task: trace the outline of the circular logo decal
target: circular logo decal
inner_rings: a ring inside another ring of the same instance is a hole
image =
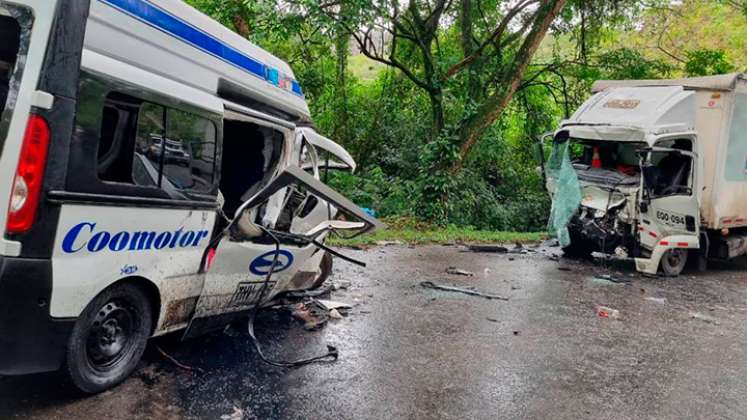
[[[270,272],[276,253],[277,255],[277,261],[274,268],[273,273],[280,272],[288,268],[292,265],[294,259],[292,254],[285,250],[273,250],[256,257],[249,266],[250,272],[255,275],[266,275]]]

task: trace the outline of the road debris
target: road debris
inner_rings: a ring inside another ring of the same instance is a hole
[[[508,301],[509,298],[497,295],[489,294],[467,289],[452,286],[440,285],[434,283],[430,281],[423,281],[419,283],[422,287],[452,292],[465,294],[473,296],[483,297],[487,299]]]
[[[506,253],[510,250],[504,246],[490,245],[467,245],[467,249],[472,252],[489,253]]]
[[[469,276],[469,277],[474,276],[474,273],[469,271],[465,270],[452,266],[451,266],[446,269],[446,273],[454,275]]]
[[[220,416],[220,420],[243,420],[244,418],[244,410],[238,407],[234,406],[233,409],[233,413],[228,414],[224,414]]]
[[[549,239],[541,243],[541,246],[546,247],[558,247],[559,245],[559,241],[556,239]]]
[[[345,290],[351,287],[352,283],[348,280],[338,280],[332,283],[332,289],[335,290]]]
[[[201,374],[204,373],[204,370],[198,367],[194,367],[183,364],[167,353],[162,349],[158,346],[155,347],[161,355],[173,364],[181,369],[186,370],[192,372],[196,372]]]
[[[378,240],[380,241],[375,241],[375,245],[380,246],[399,246],[404,245],[404,242],[397,240],[393,240],[389,241],[385,240]]]
[[[333,290],[333,285],[325,283],[321,286],[315,289],[299,291],[291,291],[284,294],[284,297],[295,299],[312,298],[328,294]]]
[[[620,319],[620,311],[606,306],[598,305],[593,308],[599,317],[613,319]]]
[[[658,297],[646,297],[645,300],[651,301],[655,303],[661,304],[665,304],[667,303],[667,299],[666,298]]]
[[[557,269],[561,271],[565,271],[568,272],[573,271],[573,269],[569,267],[565,266],[558,266]]]
[[[304,322],[304,329],[308,331],[317,330],[321,328],[328,322],[329,318],[328,311],[323,308],[316,301],[311,301],[307,302],[300,302],[292,306],[292,316]]]
[[[329,311],[337,309],[337,310],[342,309],[350,309],[353,307],[350,304],[343,302],[328,300],[319,299],[315,301],[324,309]]]
[[[716,325],[719,325],[719,321],[715,318],[698,312],[690,312],[690,318],[700,320],[704,322]]]
[[[331,319],[335,319],[335,320],[344,318],[343,317],[343,315],[336,309],[331,309],[329,312],[329,316]]]
[[[499,322],[498,319],[493,318],[489,317],[487,317],[486,320],[488,320],[488,321],[496,323]]]
[[[598,284],[626,284],[631,283],[631,279],[617,277],[609,274],[602,275],[597,275],[592,278],[592,282]]]

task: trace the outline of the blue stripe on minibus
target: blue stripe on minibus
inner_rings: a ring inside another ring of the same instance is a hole
[[[241,52],[162,9],[145,0],[98,0],[124,12],[146,23],[233,65],[277,86],[277,83],[272,83],[270,76],[273,69],[261,62]],[[300,86],[296,80],[292,80],[292,92],[299,96],[304,96]]]

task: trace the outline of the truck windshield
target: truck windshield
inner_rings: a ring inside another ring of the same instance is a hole
[[[17,20],[9,16],[0,15],[0,45],[0,104],[2,104],[2,113],[5,110],[9,95],[11,78],[17,61],[19,52],[21,28]]]
[[[639,143],[604,141],[592,141],[580,139],[571,139],[571,160],[580,180],[589,182],[613,185],[638,185],[640,173],[640,163],[638,151],[646,146],[644,143]]]

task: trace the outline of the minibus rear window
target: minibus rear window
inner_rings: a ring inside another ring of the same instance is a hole
[[[1,111],[5,111],[10,87],[11,77],[15,68],[18,56],[20,44],[21,27],[17,21],[12,17],[0,15],[0,45],[0,97]]]

